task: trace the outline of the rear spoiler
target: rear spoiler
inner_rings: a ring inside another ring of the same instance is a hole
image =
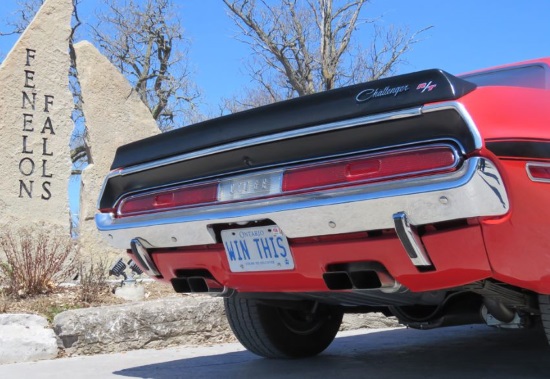
[[[125,168],[238,141],[292,130],[323,123],[327,123],[421,105],[434,102],[457,99],[474,90],[476,85],[438,69],[431,69],[350,86],[280,102],[221,117],[181,128],[122,146],[118,148],[111,169]]]

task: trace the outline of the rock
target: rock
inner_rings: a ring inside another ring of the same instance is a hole
[[[109,172],[117,148],[122,145],[160,133],[158,127],[149,110],[122,74],[90,43],[85,40],[75,45],[75,51],[77,59],[78,74],[83,98],[83,110],[86,121],[87,131],[87,140],[90,156],[90,163],[82,173],[81,210],[79,237],[82,253],[91,256],[106,256],[113,260],[123,252],[110,248],[97,231],[94,220],[99,193],[105,177]]]
[[[57,315],[53,320],[54,330],[67,354],[92,354],[116,352],[145,348],[159,348],[177,345],[211,344],[235,341],[225,318],[222,299],[206,297],[178,297],[123,305],[64,311]]]
[[[41,316],[26,314],[0,314],[0,364],[35,361],[55,358],[58,353],[57,343],[55,334],[51,328],[49,328],[47,320]]]
[[[116,287],[114,295],[125,300],[130,301],[139,301],[144,300],[145,296],[145,288],[141,285],[135,283],[126,283],[122,286]]]
[[[68,73],[70,64],[68,40],[71,32],[72,0],[46,0],[43,5],[0,66],[0,157],[0,174],[3,179],[0,183],[0,218],[2,222],[15,227],[31,223],[61,226],[69,237],[70,220],[67,191],[71,168],[69,141],[74,125],[71,119],[71,113],[74,107],[73,99],[69,89]]]
[[[342,331],[349,330],[353,330],[365,328],[372,329],[387,328],[400,327],[402,326],[395,317],[387,317],[380,313],[369,313],[365,314],[345,314],[340,330]]]

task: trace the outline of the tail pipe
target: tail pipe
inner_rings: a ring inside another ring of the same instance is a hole
[[[176,293],[218,293],[223,291],[224,289],[223,285],[222,285],[214,279],[200,276],[193,276],[189,277],[179,277],[171,279],[171,283]]]
[[[388,272],[383,265],[377,262],[355,262],[349,263],[331,265],[327,267],[327,271],[323,275],[324,282],[330,290],[351,290],[355,289],[362,290],[381,290],[391,292],[398,290],[401,286]]]

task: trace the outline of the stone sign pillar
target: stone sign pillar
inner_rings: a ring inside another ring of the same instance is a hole
[[[124,252],[110,248],[97,231],[94,220],[98,196],[105,177],[109,172],[117,148],[124,144],[154,135],[159,133],[159,129],[149,110],[141,100],[125,78],[92,44],[84,40],[74,46],[77,59],[77,66],[83,101],[83,110],[86,122],[88,136],[87,141],[91,156],[90,163],[82,173],[81,210],[79,237],[81,254],[91,256],[106,256],[112,259]]]
[[[69,232],[70,222],[68,199],[68,182],[71,171],[69,140],[74,126],[70,116],[74,105],[69,88],[68,74],[70,63],[68,51],[73,6],[71,0],[46,0],[34,19],[19,39],[0,67],[0,195],[0,220],[14,226],[35,223],[56,225]]]

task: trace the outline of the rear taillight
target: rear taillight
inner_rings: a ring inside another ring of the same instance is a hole
[[[154,211],[158,211],[176,209],[189,206],[193,206],[210,203],[217,201],[217,194],[218,182],[212,182],[212,183],[182,187],[168,191],[130,197],[122,201],[118,208],[118,214],[122,216],[139,214]]]
[[[446,146],[431,148],[412,149],[399,152],[389,153],[328,163],[290,169],[284,172],[283,191],[292,191],[348,184],[382,181],[405,177],[416,176],[437,171],[443,171],[452,169],[456,166],[458,158],[454,150]]]
[[[550,182],[550,163],[539,163],[531,162],[526,164],[527,173],[529,177],[532,181],[543,182]]]
[[[226,178],[201,184],[190,185],[127,197],[120,202],[116,209],[117,216],[122,217],[185,208],[238,202],[255,199],[270,198],[300,192],[313,192],[328,189],[401,179],[451,171],[459,165],[460,159],[456,150],[448,145],[438,145],[428,147],[410,148],[397,151],[359,156],[320,163]]]

